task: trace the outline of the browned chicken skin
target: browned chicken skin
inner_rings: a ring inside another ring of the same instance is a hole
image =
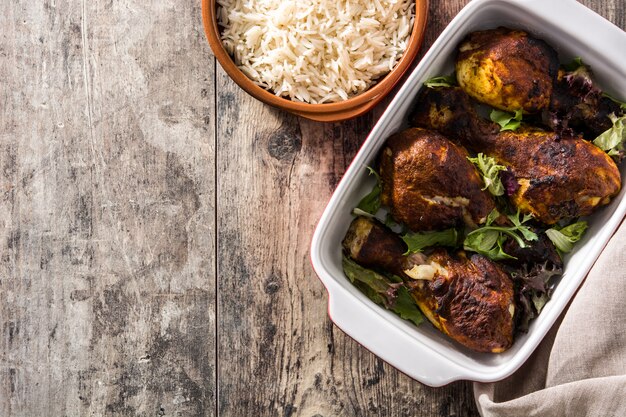
[[[577,138],[560,138],[555,133],[529,130],[503,132],[497,136],[497,140],[484,147],[484,152],[494,157],[502,164],[511,168],[512,173],[520,187],[510,197],[514,205],[524,212],[532,213],[536,218],[547,224],[554,224],[560,220],[589,215],[599,207],[608,204],[613,196],[619,192],[621,183],[620,173],[612,159],[604,152],[593,144]],[[524,147],[524,152],[519,152],[520,147]]]
[[[462,88],[473,98],[497,108],[510,111],[521,109],[526,113],[534,113],[549,106],[554,82],[559,65],[557,54],[548,44],[529,35],[525,32],[501,27],[497,29],[473,32],[461,43],[456,63],[457,78]]]
[[[479,117],[472,106],[469,97],[459,88],[425,89],[421,95],[410,121],[415,125],[438,130],[476,152],[482,152],[495,158],[499,163],[508,167],[508,174],[515,190],[510,196],[512,203],[524,213],[531,213],[540,221],[547,224],[554,224],[560,220],[589,215],[599,207],[606,204],[619,192],[621,185],[620,173],[614,161],[603,151],[591,143],[580,138],[560,136],[554,133],[529,128],[500,132],[498,126]]]
[[[352,223],[343,242],[344,249],[354,260],[364,266],[386,270],[402,277],[411,289],[412,296],[424,314],[434,326],[461,344],[476,351],[485,352],[502,352],[511,346],[513,339],[514,315],[515,309],[512,281],[498,264],[480,255],[475,254],[468,258],[463,250],[453,255],[442,249],[435,250],[430,256],[419,253],[405,256],[406,247],[399,237],[380,223],[364,217],[358,217]],[[418,275],[421,279],[413,279]]]
[[[493,199],[488,192],[481,190],[483,184],[475,168],[467,159],[467,152],[436,132],[418,128],[412,128],[394,135],[387,140],[380,157],[380,170],[382,186],[381,202],[390,208],[395,219],[403,223],[413,231],[434,230],[456,226],[464,223],[474,227],[483,222],[494,207]]]
[[[521,108],[525,114],[541,113],[542,122],[552,130],[572,136],[574,132],[585,134],[590,138],[594,138],[612,126],[609,114],[620,115],[622,111],[617,103],[604,96],[593,80],[591,69],[582,63],[577,69],[566,70],[559,67],[558,53],[544,41],[535,38],[525,32],[500,27],[496,29],[474,32],[468,35],[460,45],[456,62],[456,74],[459,84],[467,94],[478,101],[500,109],[513,112]]]
[[[448,274],[435,277],[433,281],[417,280],[413,295],[423,312],[427,304],[431,308],[433,318],[438,319],[442,331],[460,343],[476,351],[499,353],[511,347],[513,339],[514,316],[515,310],[513,284],[509,277],[498,264],[479,254],[473,254],[468,258],[464,251],[460,251],[453,257],[444,250],[438,250],[429,257],[429,261],[439,263]],[[419,299],[423,300],[420,304]]]

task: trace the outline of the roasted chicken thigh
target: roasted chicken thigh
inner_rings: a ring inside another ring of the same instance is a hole
[[[525,113],[535,113],[549,106],[554,82],[559,66],[558,55],[545,41],[537,39],[522,31],[503,28],[473,32],[460,44],[456,65],[457,78],[460,85],[468,94],[477,100],[503,110],[514,111],[521,108]]]
[[[508,167],[504,178],[512,203],[523,212],[533,214],[536,219],[547,224],[553,224],[561,220],[589,215],[599,207],[608,203],[620,190],[621,180],[619,171],[614,161],[603,151],[591,143],[578,137],[568,137],[551,132],[530,128],[521,128],[515,131],[500,131],[498,126],[479,117],[466,94],[459,88],[437,88],[423,90],[411,119],[413,125],[438,130],[475,152],[482,152],[496,159],[498,163]]]
[[[467,159],[467,151],[434,131],[418,128],[412,128],[393,135],[387,140],[380,157],[380,170],[382,185],[381,202],[390,208],[395,219],[403,223],[413,231],[434,230],[456,226],[464,223],[473,227],[484,222],[487,216],[495,206],[489,193],[481,190],[483,183],[475,168]]]
[[[557,53],[551,46],[523,31],[501,28],[474,32],[468,35],[460,45],[455,65],[457,79],[462,89],[470,96],[480,102],[502,110],[513,112],[521,109],[526,114],[540,114],[543,124],[560,134],[568,134],[581,133],[593,138],[611,127],[611,121],[608,116],[613,112],[616,116],[622,113],[620,105],[605,96],[592,79],[591,69],[579,60],[574,62],[574,68],[560,67]]]
[[[513,285],[511,279],[498,264],[480,255],[474,254],[469,257],[462,250],[451,256],[445,249],[438,249],[429,255],[421,253],[405,255],[406,247],[398,236],[377,221],[358,216],[352,223],[343,242],[344,251],[358,263],[366,267],[382,269],[403,278],[410,289],[411,295],[429,321],[438,329],[466,347],[481,352],[501,352],[512,346],[515,306]]]

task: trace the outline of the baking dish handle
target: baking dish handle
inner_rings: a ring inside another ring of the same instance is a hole
[[[374,309],[360,308],[354,308],[355,301],[353,296],[349,296],[339,284],[331,280],[324,280],[329,296],[328,313],[333,323],[349,336],[380,358],[409,376],[431,387],[439,387],[460,379],[481,379],[477,375],[473,375],[452,361],[444,359],[430,347],[426,346],[419,350],[415,349],[415,338],[407,332],[389,324],[388,320],[376,305]],[[367,341],[366,345],[360,341]]]

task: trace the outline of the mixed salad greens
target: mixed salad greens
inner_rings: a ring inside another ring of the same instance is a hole
[[[587,227],[587,222],[583,220],[564,225],[541,230],[530,215],[510,212],[509,206],[492,210],[483,226],[473,230],[450,228],[438,231],[418,232],[410,232],[392,216],[382,205],[380,199],[381,190],[380,177],[373,168],[368,167],[369,173],[375,177],[376,181],[370,192],[359,203],[353,211],[354,215],[364,215],[375,218],[397,231],[407,247],[406,255],[426,251],[432,247],[446,247],[452,250],[463,250],[480,254],[494,261],[510,261],[502,265],[512,277],[517,289],[518,319],[518,331],[526,331],[531,320],[537,316],[552,294],[554,284],[553,279],[562,273],[562,267],[548,261],[537,265],[518,264],[514,262],[517,258],[512,254],[507,253],[506,247],[513,244],[522,249],[527,248],[543,235],[551,242],[561,256],[573,250],[574,244],[582,238]],[[410,295],[410,290],[400,277],[366,268],[344,256],[343,261],[344,272],[351,282],[373,301],[417,325],[422,324],[423,318],[418,306]],[[483,176],[485,187],[491,191],[494,196],[501,196],[502,183],[497,174],[503,170],[486,169],[487,174]],[[509,225],[500,225],[497,221]]]
[[[534,220],[532,215],[513,212],[505,197],[513,194],[519,185],[513,181],[507,167],[497,163],[495,159],[482,153],[467,158],[477,168],[486,189],[495,197],[497,208],[490,213],[482,226],[474,229],[466,228],[452,228],[436,231],[414,233],[395,220],[388,210],[381,204],[381,178],[374,168],[368,167],[369,174],[375,177],[375,183],[370,193],[364,196],[353,211],[355,215],[363,215],[377,219],[398,233],[408,248],[405,256],[427,251],[432,247],[446,247],[452,250],[463,250],[480,254],[499,263],[508,273],[514,282],[519,316],[517,326],[518,331],[526,331],[531,320],[539,314],[550,298],[554,287],[554,278],[562,274],[562,262],[521,262],[516,255],[521,249],[540,251],[551,244],[560,258],[572,251],[576,243],[581,240],[588,226],[586,221],[577,219],[566,224],[560,223],[552,227],[546,226]],[[419,308],[410,294],[410,290],[400,277],[365,268],[344,255],[343,268],[346,276],[370,299],[417,325],[424,320]],[[611,127],[590,141],[619,162],[623,157],[626,149],[626,115],[618,116],[610,114]],[[564,80],[585,94],[600,94],[616,102],[626,111],[626,104],[595,90],[591,81],[589,68],[578,58],[571,63],[562,67],[565,72]],[[491,120],[499,125],[501,130],[515,130],[524,124],[521,109],[513,113],[493,109],[490,115]],[[430,78],[424,85],[429,88],[457,86],[456,76],[452,75]],[[551,115],[547,122],[555,131],[569,129],[567,115]]]

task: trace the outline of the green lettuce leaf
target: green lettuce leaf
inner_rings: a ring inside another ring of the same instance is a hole
[[[398,288],[396,303],[391,309],[403,319],[411,321],[418,327],[423,321],[423,316],[415,301],[405,286],[404,285]]]
[[[416,233],[410,232],[402,236],[403,241],[407,244],[408,248],[406,254],[420,252],[426,247],[435,246],[441,246],[456,247],[458,243],[458,234],[456,230],[451,228],[441,231],[437,231]]]
[[[508,112],[497,110],[493,110],[490,114],[490,119],[494,122],[500,125],[501,128],[500,131],[504,131],[509,130],[513,131],[517,129],[520,125],[523,117],[522,110],[518,108],[513,115]]]
[[[515,240],[520,247],[524,248],[528,246],[527,241],[533,241],[538,239],[537,234],[524,224],[533,217],[530,215],[524,215],[520,220],[520,215],[519,211],[514,215],[506,215],[514,226],[492,226],[493,222],[500,215],[495,208],[488,217],[486,225],[471,232],[466,237],[463,244],[465,250],[476,252],[488,257],[493,260],[516,259],[516,258],[505,253],[502,246],[507,238]]]
[[[530,214],[525,214],[521,220],[519,216],[520,214],[519,210],[515,215],[511,214],[507,215],[507,217],[514,225],[517,231],[520,232],[527,241],[534,241],[538,239],[537,234],[531,231],[527,226],[522,225],[534,217]]]
[[[411,321],[416,325],[420,325],[423,320],[422,314],[409,292],[402,282],[393,282],[388,278],[376,272],[361,266],[352,260],[344,256],[342,262],[344,272],[350,281],[370,299],[377,304],[381,305],[397,314],[404,319]]]
[[[440,87],[449,87],[456,86],[457,84],[456,76],[454,74],[447,76],[439,76],[431,78],[424,82],[424,86],[429,88]]]
[[[375,215],[378,211],[380,209],[381,203],[380,197],[381,193],[381,187],[380,178],[377,172],[371,167],[367,167],[370,175],[374,175],[376,179],[376,183],[372,189],[370,193],[369,193],[361,199],[356,208],[366,213],[371,215]]]
[[[487,217],[486,221],[485,226],[489,226],[494,223],[495,220],[499,217],[500,217],[500,214],[498,210],[494,208],[489,214]]]
[[[588,226],[587,221],[580,221],[562,228],[554,227],[550,229],[546,230],[546,234],[560,253],[568,253],[573,250],[574,244],[580,240],[584,234]]]
[[[361,266],[351,259],[344,256],[342,266],[345,273],[352,283],[358,283],[363,284],[369,289],[376,295],[369,297],[379,304],[383,304],[387,308],[393,304],[395,300],[398,284],[389,282],[384,276]]]
[[[516,259],[516,258],[504,252],[502,246],[507,237],[496,230],[484,230],[483,232],[471,234],[467,236],[464,242],[464,249],[481,254],[495,261],[509,259]]]
[[[624,125],[626,121],[626,115],[619,118],[612,113],[609,116],[613,124],[611,128],[601,134],[595,139],[593,140],[593,144],[597,146],[611,156],[619,156],[624,150],[624,141],[626,141],[626,129]]]
[[[475,158],[468,157],[468,160],[474,164],[479,170],[485,185],[483,190],[488,189],[491,194],[495,196],[500,196],[504,194],[504,187],[498,173],[507,169],[506,166],[497,164],[496,160],[492,157],[487,156],[480,152]]]

